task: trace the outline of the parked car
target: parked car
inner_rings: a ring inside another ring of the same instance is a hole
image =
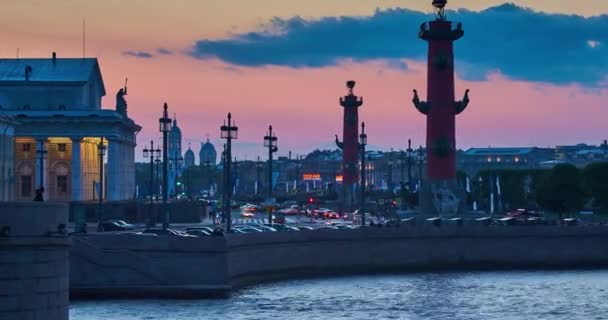
[[[125,226],[114,221],[104,221],[106,222],[102,222],[102,230],[105,231],[123,231],[134,230],[132,229],[134,228]]]
[[[147,233],[159,235],[166,235],[179,236],[183,236],[184,234],[176,230],[172,229],[163,229],[154,228],[150,229],[146,229],[142,231],[142,233],[147,234]]]
[[[186,234],[194,236],[211,236],[211,233],[208,232],[204,230],[198,229],[196,230],[189,230],[185,231]]]
[[[123,220],[113,219],[110,220],[106,220],[109,222],[114,222],[118,224],[126,227],[133,228],[136,226],[128,223]]]
[[[246,226],[242,227],[234,228],[234,230],[238,233],[251,233],[264,232],[259,228],[257,228],[253,226]]]

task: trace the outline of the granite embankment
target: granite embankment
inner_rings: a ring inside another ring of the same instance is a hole
[[[130,297],[224,297],[237,288],[266,281],[299,277],[368,273],[452,270],[529,268],[530,269],[608,267],[608,227],[550,227],[416,226],[396,228],[368,228],[352,230],[324,230],[292,232],[233,234],[222,237],[187,238],[180,237],[97,234],[86,237],[74,237],[70,257],[70,286],[72,297],[105,298]]]

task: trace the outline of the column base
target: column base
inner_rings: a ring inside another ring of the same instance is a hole
[[[423,186],[420,192],[419,199],[421,213],[431,215],[442,217],[449,217],[463,214],[466,203],[466,194],[464,190],[459,187],[456,180],[428,180],[423,182]]]

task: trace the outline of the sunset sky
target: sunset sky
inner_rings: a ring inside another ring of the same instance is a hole
[[[365,97],[359,116],[365,121],[371,149],[405,148],[408,137],[417,145],[424,143],[425,118],[412,107],[411,94],[413,87],[426,94],[425,43],[417,38],[418,25],[434,17],[428,0],[172,0],[90,0],[4,0],[0,17],[0,58],[14,58],[18,50],[21,57],[50,57],[53,50],[61,57],[82,57],[82,20],[86,19],[86,56],[99,58],[108,94],[104,99],[104,108],[114,108],[115,93],[123,84],[125,77],[129,77],[128,114],[144,128],[138,137],[137,156],[152,137],[159,142],[158,121],[165,100],[176,115],[184,137],[185,150],[190,142],[197,156],[200,144],[208,135],[217,146],[220,142],[218,129],[229,110],[240,129],[235,151],[238,157],[252,159],[257,155],[265,155],[262,138],[268,125],[273,124],[279,138],[279,155],[306,153],[316,148],[333,148],[333,134],[341,132],[341,112],[337,99],[346,93],[345,80],[357,80],[356,94]],[[457,118],[457,143],[459,148],[495,146],[549,146],[579,143],[600,144],[608,135],[608,0],[519,0],[508,4],[495,0],[449,0],[448,19],[463,22],[466,36],[455,44],[456,94],[459,98],[467,87],[471,89],[471,102],[468,109]]]

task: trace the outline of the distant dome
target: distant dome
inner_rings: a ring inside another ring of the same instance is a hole
[[[185,153],[184,158],[184,160],[186,167],[191,167],[195,165],[195,155],[193,151],[189,148]]]
[[[213,144],[211,144],[208,138],[206,142],[201,144],[201,149],[199,153],[200,165],[204,165],[208,163],[211,164],[215,165],[216,164],[217,154],[216,150]]]
[[[214,145],[210,143],[209,139],[208,138],[207,142],[202,145],[202,151],[211,151],[215,152],[216,151]]]
[[[181,129],[177,126],[177,122],[176,118],[174,118],[172,127],[171,128],[170,132],[172,133],[176,133],[180,135],[181,135]]]

